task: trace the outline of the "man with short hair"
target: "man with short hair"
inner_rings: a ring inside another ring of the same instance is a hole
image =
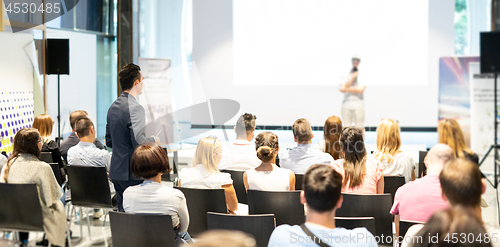
[[[424,161],[425,165],[427,168],[427,175],[423,177],[400,187],[396,192],[394,199],[394,203],[391,209],[390,213],[395,215],[394,220],[396,227],[396,236],[399,232],[399,221],[402,220],[409,221],[426,222],[435,211],[448,208],[448,204],[441,196],[441,187],[439,179],[439,175],[445,164],[454,159],[454,154],[452,149],[446,144],[438,144],[430,149]]]
[[[296,174],[304,174],[312,164],[321,164],[328,165],[333,164],[334,160],[332,156],[319,150],[312,146],[312,141],[313,135],[311,126],[308,120],[304,118],[302,118],[295,121],[292,127],[295,142],[297,143],[297,147],[290,150],[284,150],[279,152],[279,161],[280,167],[286,168],[292,170]]]
[[[78,137],[75,133],[75,125],[76,119],[80,118],[81,117],[88,117],[88,113],[86,111],[80,110],[76,110],[78,111],[73,111],[70,115],[69,119],[72,130],[72,132],[69,137],[62,141],[60,145],[60,152],[63,157],[65,157],[65,158],[67,162],[67,158],[66,158],[68,150],[72,147],[78,144],[80,141]],[[101,149],[105,149],[105,148],[98,138],[95,138],[94,142],[93,142],[97,148]]]
[[[116,190],[118,208],[120,212],[124,212],[123,205],[123,192],[127,187],[141,184],[142,180],[134,176],[130,169],[131,158],[137,146],[148,142],[159,142],[159,138],[154,136],[147,138],[146,135],[145,110],[137,101],[138,95],[142,94],[143,86],[143,77],[139,66],[131,63],[123,67],[118,74],[121,87],[123,91],[119,98],[113,102],[108,111],[106,129],[106,146],[112,148],[113,153],[110,166],[109,175],[112,180]]]
[[[222,148],[223,156],[218,166],[219,170],[230,170],[245,171],[257,167],[261,164],[260,160],[257,158],[256,153],[255,145],[251,142],[254,136],[256,116],[249,113],[245,113],[238,118],[236,125],[234,128],[237,137],[235,141],[231,143],[225,143]]]
[[[330,246],[378,246],[374,237],[366,228],[356,228],[352,230],[348,230],[344,228],[336,228],[335,223],[335,214],[337,209],[341,207],[343,201],[341,192],[342,186],[342,176],[329,166],[319,165],[314,165],[309,168],[304,177],[303,184],[303,189],[300,194],[301,203],[305,204],[307,210],[306,221],[302,226],[279,225],[273,232],[270,238],[268,246],[318,246],[320,242]]]

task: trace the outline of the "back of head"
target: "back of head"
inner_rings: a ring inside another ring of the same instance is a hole
[[[77,119],[76,118],[75,125],[75,131],[79,138],[82,138],[87,136],[91,133],[90,132],[91,127],[94,127],[93,123],[88,117],[84,116]]]
[[[292,126],[293,134],[298,144],[311,141],[312,137],[312,129],[310,124],[308,120],[304,118],[300,118],[302,119],[297,119]]]
[[[210,230],[203,233],[197,237],[195,242],[189,244],[190,247],[217,247],[221,246],[228,247],[256,247],[256,243],[255,239],[251,236],[245,233],[239,231],[227,230]]]
[[[132,63],[126,65],[120,70],[118,74],[120,83],[122,90],[130,90],[133,86],[135,81],[141,79],[140,67],[139,66]]]
[[[460,207],[453,207],[448,209],[436,212],[426,223],[422,229],[420,230],[412,240],[414,247],[423,247],[458,246],[491,246],[492,241],[484,241],[484,239],[486,232],[479,219],[473,215],[470,210]],[[461,242],[456,241],[451,236],[457,236]],[[466,236],[466,241],[462,241],[462,236]],[[470,239],[470,235],[475,236]]]
[[[377,149],[374,155],[380,160],[387,158],[389,162],[393,162],[393,154],[398,151],[401,146],[400,129],[398,122],[394,120],[390,119],[384,119],[379,125],[377,129],[377,139],[376,141]]]
[[[459,124],[456,120],[452,119],[444,119],[438,123],[438,129],[439,143],[443,143],[449,145],[453,151],[455,155],[461,158],[465,158],[464,157],[463,151],[470,154],[474,153],[466,145],[462,130]]]
[[[340,158],[341,154],[341,146],[339,141],[342,130],[342,122],[340,118],[336,116],[330,116],[325,122],[323,131],[324,131],[325,148],[325,152],[330,154],[335,160]]]
[[[452,161],[445,165],[439,176],[442,192],[453,206],[458,205],[466,207],[477,207],[481,205],[481,196],[483,188],[481,172],[478,165],[466,159],[459,158]]]
[[[36,116],[33,123],[33,128],[39,129],[38,130],[42,138],[49,137],[52,133],[53,121],[51,117],[49,115],[45,114],[41,114],[37,116]]]
[[[256,116],[253,115],[249,113],[245,113],[238,118],[235,128],[236,133],[238,138],[242,138],[246,139],[248,134],[254,131],[255,129],[256,123],[255,125]]]
[[[426,158],[428,159],[428,169],[435,169],[440,172],[441,169],[443,168],[445,164],[454,159],[454,155],[453,151],[448,145],[444,144],[437,144],[431,148],[427,154]]]
[[[344,155],[344,176],[343,187],[349,184],[349,188],[353,188],[358,186],[362,184],[364,176],[367,155],[364,143],[363,130],[355,127],[345,127],[342,132],[340,140],[342,148]]]
[[[168,161],[168,157],[164,149],[157,145],[153,143],[140,145],[135,149],[131,161],[131,169],[134,175],[138,178],[148,179],[152,178],[156,176],[160,173],[164,174],[170,172],[170,169]]]
[[[261,132],[255,139],[255,144],[257,153],[257,157],[263,162],[272,162],[279,149],[278,137],[273,133],[271,132]]]
[[[311,209],[317,212],[323,212],[330,211],[334,209],[341,195],[342,183],[342,176],[329,166],[323,165],[312,165],[304,175],[303,188],[306,200],[307,206]]]
[[[38,146],[38,144],[41,138],[39,131],[35,128],[23,128],[17,132],[14,138],[13,152],[9,158],[5,167],[4,175],[3,179],[7,182],[8,173],[12,164],[12,160],[16,158],[20,154],[30,154],[39,157],[41,152]]]
[[[70,123],[72,130],[75,130],[76,127],[75,126],[76,120],[81,117],[88,116],[88,113],[86,111],[80,110],[76,110],[78,111],[73,111],[70,115]]]
[[[201,138],[198,143],[196,149],[192,162],[192,167],[202,164],[207,171],[214,172],[218,172],[217,164],[214,158],[214,154],[222,151],[221,142],[215,137],[208,136],[210,137]]]

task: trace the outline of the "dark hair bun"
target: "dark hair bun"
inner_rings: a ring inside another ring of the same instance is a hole
[[[257,156],[260,160],[265,162],[270,161],[271,157],[272,158],[274,151],[271,147],[267,146],[262,146],[257,149]]]

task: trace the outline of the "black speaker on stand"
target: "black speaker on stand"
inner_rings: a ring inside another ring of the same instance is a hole
[[[57,74],[58,78],[58,114],[57,118],[58,122],[58,136],[56,140],[59,145],[62,138],[60,126],[61,121],[60,106],[60,75],[69,75],[69,39],[46,39],[46,48],[45,52],[46,56],[46,74]]]

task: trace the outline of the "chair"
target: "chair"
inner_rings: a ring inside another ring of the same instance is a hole
[[[337,209],[336,214],[337,217],[375,217],[375,222],[376,236],[392,236],[392,215],[389,213],[392,205],[391,196],[392,195],[388,194],[363,195],[359,194],[343,194],[343,203],[341,208]]]
[[[230,174],[233,181],[233,184],[237,197],[239,203],[247,204],[247,194],[243,181],[243,175],[244,171],[226,170],[221,170],[221,172],[225,172]]]
[[[110,212],[109,214],[113,246],[126,247],[149,246],[175,247],[175,237],[172,224],[171,215],[131,214],[119,212]]]
[[[409,221],[400,220],[399,223],[399,237],[403,237],[399,239],[403,239],[407,232],[410,227],[416,224],[425,224],[425,222]]]
[[[303,190],[303,187],[302,189],[304,174],[295,174],[295,190]]]
[[[248,202],[249,214],[274,214],[275,216],[277,225],[286,224],[295,225],[299,225],[305,222],[304,206],[300,201],[300,191],[281,191],[277,192],[273,191],[268,191],[248,190]]]
[[[51,167],[55,177],[57,181],[60,186],[64,183],[63,182],[61,171],[58,163],[49,163],[49,164]]]
[[[71,202],[73,206],[80,206],[80,230],[82,233],[83,215],[82,208],[100,208],[105,209],[105,216],[103,226],[104,227],[108,210],[113,208],[107,173],[105,167],[97,167],[77,166],[71,165],[67,167],[69,181],[71,189]],[[87,216],[89,239],[91,239],[90,220]],[[105,237],[105,246],[107,246],[107,242]]]
[[[375,219],[374,217],[335,217],[335,223],[336,227],[342,227],[348,229],[353,229],[359,227],[363,227],[367,228],[368,231],[374,235],[376,234]]]
[[[417,177],[420,178],[426,175],[426,167],[424,163],[424,160],[428,152],[429,151],[419,151],[419,168],[418,172]]]
[[[236,230],[244,232],[252,235],[256,239],[257,247],[267,247],[269,239],[272,233],[275,228],[275,219],[273,214],[251,215],[233,215],[217,213],[207,212],[207,221],[208,229],[217,229]]]
[[[394,197],[396,192],[399,187],[405,184],[405,177],[403,176],[384,176],[384,193],[390,193],[391,195],[391,202],[394,202]]]
[[[47,163],[53,163],[54,161],[53,162],[53,157],[51,152],[41,152],[39,159],[41,161],[43,161]]]
[[[186,201],[189,213],[190,221],[188,231],[191,236],[195,236],[201,233],[207,229],[207,212],[227,213],[227,209],[224,189],[197,189],[181,187],[173,187],[182,191],[186,197]]]

